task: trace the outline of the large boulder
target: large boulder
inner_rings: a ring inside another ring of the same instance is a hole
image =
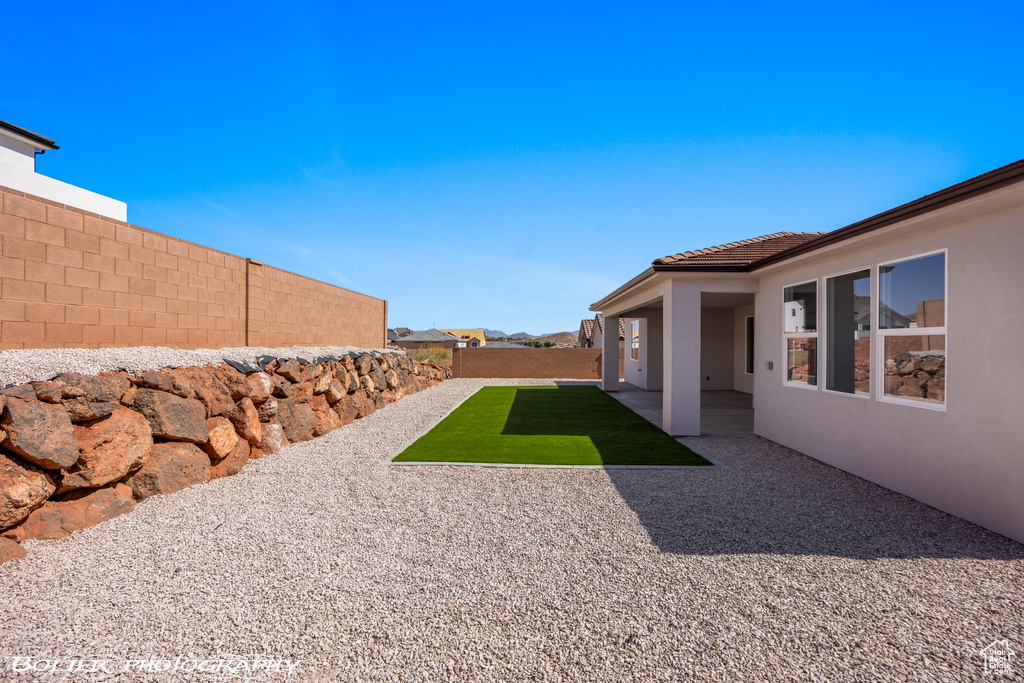
[[[296,359],[289,359],[281,363],[275,372],[293,383],[298,383],[304,381],[304,374],[302,366]]]
[[[271,421],[263,424],[262,438],[258,449],[263,453],[275,454],[279,452],[291,444],[285,435],[282,425],[275,421]]]
[[[209,440],[202,445],[202,449],[213,459],[221,459],[230,454],[235,447],[239,439],[232,424],[227,418],[220,416],[208,418],[207,423],[209,434]]]
[[[309,403],[297,403],[292,399],[278,399],[277,420],[281,425],[289,442],[296,442],[305,441],[313,438],[313,432],[316,425],[316,418]]]
[[[107,402],[91,401],[84,397],[60,400],[61,404],[67,412],[71,421],[75,422],[91,420],[106,416],[112,413],[119,407],[119,403],[115,402]]]
[[[360,377],[367,375],[374,371],[375,364],[372,357],[368,354],[362,354],[354,360],[355,368]]]
[[[272,391],[273,396],[281,398],[289,398],[293,394],[295,385],[283,377],[278,375],[273,375],[271,379],[272,379],[274,387]]]
[[[266,423],[276,418],[277,414],[278,404],[277,399],[271,398],[258,405],[257,412],[261,423]]]
[[[17,559],[25,556],[25,550],[16,542],[10,539],[4,537],[0,537],[0,565],[10,560]]]
[[[153,446],[149,458],[141,468],[125,480],[136,500],[141,500],[157,494],[169,494],[209,479],[210,457],[192,443],[158,443]]]
[[[332,404],[342,399],[347,394],[346,387],[337,379],[332,379],[329,383],[328,387],[324,394],[327,401]]]
[[[234,475],[238,473],[250,458],[250,447],[249,443],[242,439],[236,439],[236,443],[233,449],[223,458],[213,463],[209,468],[209,479],[215,479]]]
[[[400,384],[400,380],[398,374],[395,370],[389,370],[383,374],[386,388],[393,391],[399,388]]]
[[[254,404],[260,404],[269,399],[274,388],[274,384],[269,376],[261,372],[248,374],[245,379],[246,395],[251,399]]]
[[[131,489],[122,483],[100,489],[90,489],[76,492],[61,501],[51,500],[33,512],[19,525],[3,534],[18,542],[35,539],[43,540],[64,538],[74,532],[111,519],[134,509]]]
[[[89,487],[99,487],[119,479],[143,464],[148,457],[153,443],[151,428],[147,420],[139,413],[124,407],[120,407],[107,417],[75,425],[74,432],[81,451],[78,461],[64,473],[60,481],[60,491]]]
[[[297,403],[308,403],[313,397],[313,382],[304,382],[293,385],[293,391],[290,397],[292,399]]]
[[[198,400],[184,398],[167,392],[142,388],[137,391],[131,405],[144,415],[149,422],[154,436],[166,439],[196,443],[205,443],[208,439],[208,431],[206,423],[206,407]]]
[[[354,395],[346,395],[332,405],[332,408],[338,416],[342,426],[352,423],[355,420],[358,409],[355,404]]]
[[[213,371],[207,368],[194,368],[173,369],[172,375],[178,377],[184,377],[190,382],[196,394],[195,398],[199,400],[206,408],[206,417],[222,415],[233,409],[234,405],[230,392]]]
[[[131,381],[138,386],[171,393],[183,398],[196,399],[196,392],[189,376],[173,371],[147,371],[138,376]]]
[[[217,378],[227,389],[232,400],[237,400],[247,395],[246,376],[230,365],[226,363],[221,363],[214,371]]]
[[[0,529],[4,529],[19,522],[44,503],[54,492],[56,487],[48,475],[29,466],[24,466],[0,453]]]
[[[261,415],[249,397],[244,397],[236,402],[234,409],[226,415],[234,427],[235,431],[244,439],[252,445],[258,445],[262,438]],[[262,405],[268,404],[269,400]],[[276,400],[274,406],[276,407]]]
[[[25,401],[15,398],[8,398],[0,423],[7,436],[2,445],[38,466],[49,469],[67,468],[79,459],[79,451],[71,421],[62,406],[34,401]]]
[[[315,419],[315,424],[313,432],[315,436],[321,436],[344,425],[327,400],[323,395],[315,395],[310,403]]]

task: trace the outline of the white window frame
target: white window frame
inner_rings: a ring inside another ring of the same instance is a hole
[[[949,264],[948,247],[879,262],[877,269],[887,266],[939,254],[944,254],[944,327],[879,329],[876,324],[874,333],[879,342],[872,347],[872,366],[880,368],[884,380],[871,390],[873,395],[880,402],[909,406],[942,412],[946,412],[946,401],[940,404],[886,395],[884,384],[885,350],[884,352],[885,336],[920,336],[943,335],[948,346],[949,306],[949,280],[948,276]],[[872,285],[875,291],[873,298],[873,311],[878,316],[881,310],[880,280]],[[948,395],[948,372],[946,378],[946,387]],[[948,360],[948,347],[946,352]]]
[[[785,332],[785,312],[783,312],[783,333],[782,346],[783,352],[782,357],[785,361],[787,372],[782,374],[783,385],[808,390],[818,391],[821,385],[821,350],[819,342],[819,337],[822,319],[821,311],[822,295],[822,283],[821,278],[812,278],[794,283],[783,285],[783,303],[785,303],[785,289],[807,284],[814,283],[816,288],[816,302],[817,306],[815,332]],[[800,382],[791,382],[788,378],[788,340],[796,338],[814,338],[817,360],[816,384],[812,385]]]
[[[820,375],[823,380],[820,384],[823,392],[827,394],[869,400],[873,395],[875,384],[875,353],[877,345],[875,337],[876,331],[878,271],[877,266],[868,265],[849,269],[827,275],[822,278],[822,287],[823,293],[819,298],[820,321],[819,330],[824,332],[825,343],[820,345],[819,361],[821,370]],[[849,393],[827,389],[828,378],[828,338],[831,332],[828,328],[828,296],[827,283],[829,279],[863,271],[869,271],[870,283],[869,296],[871,311],[876,314],[873,318],[869,336],[871,347],[869,357],[869,390],[868,394]]]

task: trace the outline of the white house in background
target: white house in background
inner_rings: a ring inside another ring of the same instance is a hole
[[[1024,161],[1019,161],[829,233],[780,233],[665,257],[590,307],[608,320],[618,318],[637,331],[637,353],[624,356],[626,380],[642,388],[662,392],[664,430],[676,437],[701,433],[700,397],[702,389],[731,389],[753,394],[754,433],[1020,541],[1024,541],[1024,426],[1019,376],[1024,365],[1024,315],[1019,313],[1024,292]],[[604,340],[603,388],[617,390],[618,354],[613,340]]]
[[[36,156],[58,148],[54,141],[5,121],[0,121],[0,186],[30,194],[62,204],[122,221],[127,221],[127,207],[125,203],[37,173],[35,169]]]

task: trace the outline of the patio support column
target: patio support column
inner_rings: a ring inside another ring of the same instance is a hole
[[[619,387],[619,335],[618,330],[619,316],[604,316],[603,325],[601,366],[601,387],[605,392],[618,391]]]
[[[668,281],[663,299],[663,336],[664,344],[663,387],[663,430],[673,436],[694,436],[700,434],[700,418],[701,292],[698,284],[675,279]]]

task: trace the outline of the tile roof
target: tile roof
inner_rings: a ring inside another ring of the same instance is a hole
[[[625,331],[624,322],[623,318],[619,317],[618,319],[619,335],[620,340],[625,340]],[[603,332],[603,316],[601,313],[597,313],[594,320],[597,324],[598,328]]]
[[[446,343],[454,343],[460,341],[459,338],[437,329],[432,329],[424,331],[416,332],[397,340],[403,342],[427,343],[431,342]]]
[[[670,255],[655,260],[652,265],[685,268],[689,266],[716,266],[727,265],[744,266],[794,247],[826,234],[822,232],[779,232],[771,234],[712,247]]]
[[[581,320],[581,328],[583,335],[582,339],[589,340],[593,339],[594,320],[589,318]]]

